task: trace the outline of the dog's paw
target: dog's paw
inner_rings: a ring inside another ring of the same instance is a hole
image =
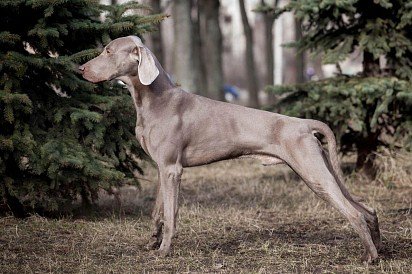
[[[374,243],[378,253],[382,251],[383,249],[383,244],[380,238],[376,240],[374,240]]]
[[[373,264],[378,264],[379,262],[379,257],[377,255],[373,255],[368,252],[365,252],[362,257],[362,259],[361,259],[363,263],[368,265]]]
[[[165,249],[159,248],[158,250],[154,250],[153,252],[157,257],[161,257],[164,258],[168,256],[170,256],[170,249]]]
[[[147,251],[148,250],[155,250],[159,248],[161,243],[161,239],[159,242],[159,239],[156,237],[151,237],[145,247]]]

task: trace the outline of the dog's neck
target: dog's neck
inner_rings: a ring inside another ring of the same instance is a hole
[[[144,127],[144,119],[145,113],[149,111],[151,104],[158,100],[162,100],[163,94],[167,91],[176,88],[176,86],[171,80],[167,74],[159,64],[157,64],[159,70],[159,74],[157,78],[149,85],[143,85],[140,81],[137,73],[117,78],[125,83],[133,99],[136,111],[137,119],[136,123],[136,127],[142,130]]]

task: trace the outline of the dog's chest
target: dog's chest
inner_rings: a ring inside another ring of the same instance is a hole
[[[150,155],[149,151],[148,150],[146,141],[147,137],[145,136],[143,127],[139,126],[136,126],[135,131],[137,140],[138,140],[142,148],[145,152],[146,154]]]

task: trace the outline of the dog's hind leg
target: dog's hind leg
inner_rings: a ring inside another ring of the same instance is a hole
[[[371,233],[374,244],[378,251],[381,249],[382,245],[380,234],[378,218],[375,210],[365,205],[360,201],[361,199],[349,193],[344,184],[344,180],[339,161],[337,153],[336,144],[336,139],[333,133],[329,127],[325,124],[319,121],[307,119],[305,122],[313,131],[321,133],[326,138],[328,145],[328,153],[323,150],[321,145],[318,140],[319,147],[321,149],[324,162],[328,168],[330,173],[334,176],[335,180],[337,183],[343,194],[356,209],[362,213],[366,221]]]
[[[366,251],[362,259],[369,263],[374,261],[378,258],[377,250],[373,242],[372,237],[363,213],[353,205],[351,201],[345,196],[335,178],[328,168],[322,156],[322,149],[319,145],[316,138],[310,133],[300,134],[298,136],[287,141],[290,142],[286,147],[294,147],[298,146],[300,150],[292,149],[288,151],[289,155],[285,155],[285,160],[292,169],[298,173],[311,190],[312,190],[321,198],[329,203],[346,217],[360,237]]]
[[[382,243],[380,234],[379,223],[377,215],[374,209],[367,206],[361,202],[353,195],[351,195],[343,183],[343,175],[338,173],[340,171],[335,171],[331,165],[329,158],[325,151],[322,151],[323,158],[330,172],[335,178],[343,194],[350,202],[353,206],[363,214],[369,228],[375,246],[378,251],[382,248]]]

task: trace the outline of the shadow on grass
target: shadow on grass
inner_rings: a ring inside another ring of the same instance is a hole
[[[128,219],[132,218],[136,219],[145,218],[150,218],[152,208],[154,204],[154,199],[150,198],[147,198],[145,203],[148,206],[134,206],[130,205],[120,206],[114,204],[102,206],[93,204],[93,205],[86,207],[80,205],[74,208],[69,214],[60,217],[64,218],[79,219],[91,221],[96,221],[106,219],[122,219],[126,218]]]
[[[385,260],[396,259],[396,260],[405,259],[411,259],[412,261],[412,239],[405,238],[401,237],[394,237],[382,242],[383,243],[383,247],[380,253],[381,258]]]
[[[296,222],[274,225],[273,229],[256,230],[258,229],[233,228],[226,237],[221,237],[214,235],[205,235],[199,234],[197,239],[190,239],[189,242],[179,243],[185,247],[196,246],[205,255],[209,255],[215,253],[216,251],[229,256],[236,254],[249,253],[248,256],[252,256],[254,252],[257,256],[265,251],[261,248],[264,244],[266,249],[276,253],[288,253],[289,258],[295,255],[298,260],[306,253],[313,252],[312,248],[318,248],[323,247],[323,250],[327,250],[326,254],[318,254],[313,256],[325,256],[334,264],[345,264],[349,262],[348,257],[361,257],[363,250],[359,237],[354,232],[348,233],[338,228],[329,228],[327,222],[316,220],[313,223]],[[380,260],[405,260],[412,259],[412,241],[407,238],[397,236],[392,238],[386,239],[383,243],[383,249],[380,253]],[[338,251],[328,252],[334,248]],[[292,249],[297,250],[301,250],[298,252],[293,252]]]
[[[307,224],[309,223],[291,222],[293,223],[274,224],[272,229],[251,229],[239,228],[231,229],[230,234],[230,239],[221,241],[209,235],[211,244],[207,247],[205,247],[204,251],[212,252],[217,249],[230,253],[238,249],[241,244],[250,243],[269,243],[269,246],[280,245],[287,245],[297,247],[304,247],[308,245],[319,245],[340,246],[344,244],[344,242],[356,241],[357,239],[356,235],[345,233],[336,229],[320,229],[313,223]]]

